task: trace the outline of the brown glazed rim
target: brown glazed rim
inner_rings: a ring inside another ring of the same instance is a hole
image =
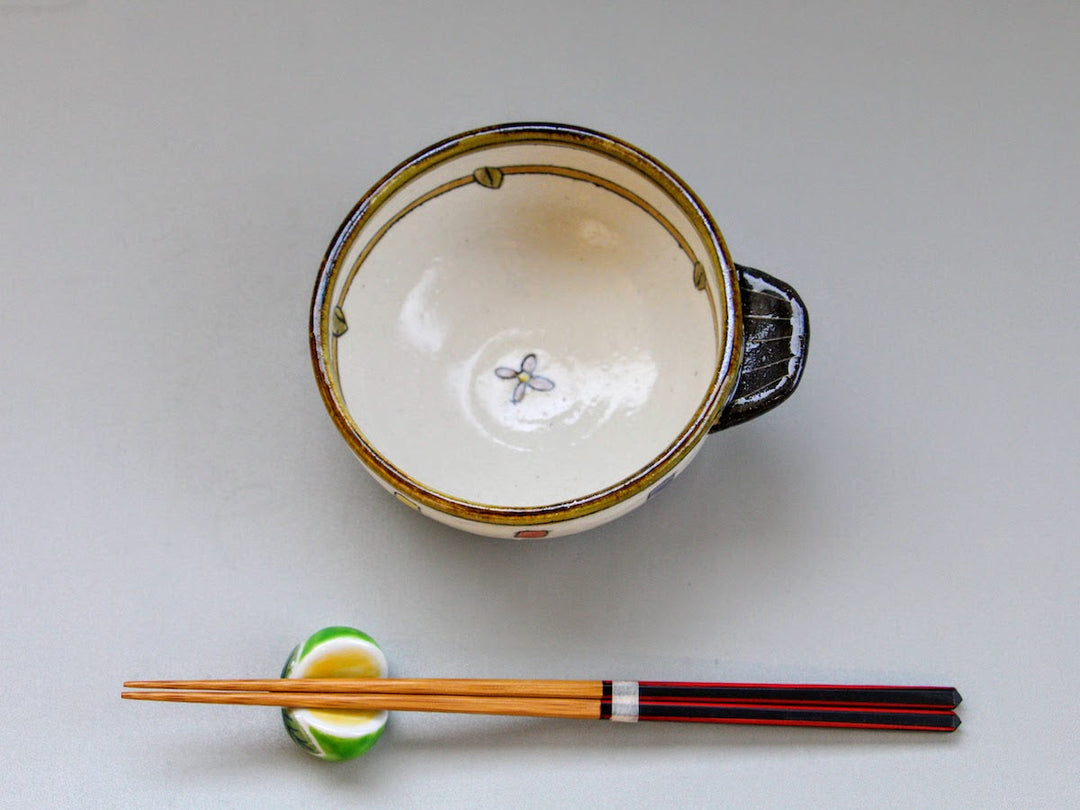
[[[742,323],[736,270],[718,228],[697,196],[668,168],[631,144],[595,131],[569,125],[542,123],[513,123],[480,128],[444,140],[407,159],[374,185],[350,212],[332,239],[319,270],[312,301],[309,336],[312,361],[320,393],[333,421],[352,449],[385,484],[413,503],[460,519],[492,524],[520,526],[549,524],[579,518],[609,508],[646,490],[673,470],[710,430],[737,384],[742,348]],[[540,506],[498,506],[467,501],[429,488],[399,469],[369,443],[347,409],[332,365],[331,332],[333,303],[330,294],[338,274],[349,270],[340,264],[359,231],[373,213],[413,179],[442,162],[469,152],[520,142],[566,145],[596,151],[630,166],[659,186],[691,221],[707,250],[706,268],[720,279],[726,328],[721,343],[722,350],[706,397],[680,433],[662,452],[635,473],[599,491],[573,499]]]

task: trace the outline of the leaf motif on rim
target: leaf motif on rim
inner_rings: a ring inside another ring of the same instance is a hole
[[[333,310],[332,327],[332,333],[334,337],[340,337],[348,331],[348,325],[343,311],[341,306],[335,306]]]
[[[695,287],[699,290],[704,290],[706,287],[706,276],[704,267],[700,261],[695,261],[693,269],[693,280]]]
[[[499,168],[491,167],[482,167],[473,172],[473,177],[476,182],[485,187],[493,189],[497,189],[501,186],[503,179],[503,173]]]

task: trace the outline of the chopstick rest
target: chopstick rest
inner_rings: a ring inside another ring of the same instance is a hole
[[[284,725],[291,739],[308,754],[324,760],[341,761],[355,758],[367,752],[381,737],[389,716],[387,710],[328,711],[315,708],[283,706],[281,711]],[[384,679],[388,673],[387,660],[380,647],[369,635],[353,628],[337,626],[322,629],[311,636],[293,650],[282,671],[282,679],[285,684],[292,680],[329,677],[345,678]]]
[[[954,687],[718,683],[600,680],[389,679],[384,653],[371,637],[353,628],[333,627],[320,630],[292,652],[280,679],[127,681],[123,698],[174,702],[280,706],[287,731],[302,749],[321,759],[346,760],[367,752],[381,736],[390,710],[609,720],[617,722],[655,721],[951,732],[961,724],[954,710],[962,699]]]

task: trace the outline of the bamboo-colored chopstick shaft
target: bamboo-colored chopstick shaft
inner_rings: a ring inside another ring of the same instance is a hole
[[[286,708],[304,708],[329,710],[372,711],[384,710],[479,714],[578,719],[600,719],[600,701],[589,699],[530,697],[495,697],[451,695],[378,694],[305,693],[218,691],[165,691],[122,692],[121,697],[128,699],[190,703],[274,706]]]
[[[302,692],[362,694],[367,693],[392,694],[429,694],[471,696],[600,699],[603,694],[603,681],[573,680],[449,679],[441,678],[411,679],[376,678],[371,679],[278,679],[128,681],[123,686],[130,689],[228,691]]]

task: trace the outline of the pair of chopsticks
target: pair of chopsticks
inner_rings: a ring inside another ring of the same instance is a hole
[[[360,711],[416,711],[624,721],[663,721],[893,730],[954,731],[961,723],[954,711],[962,699],[954,687],[916,687],[612,681],[459,679],[379,679],[178,680],[125,682],[124,699],[193,703],[274,706],[285,708]]]

